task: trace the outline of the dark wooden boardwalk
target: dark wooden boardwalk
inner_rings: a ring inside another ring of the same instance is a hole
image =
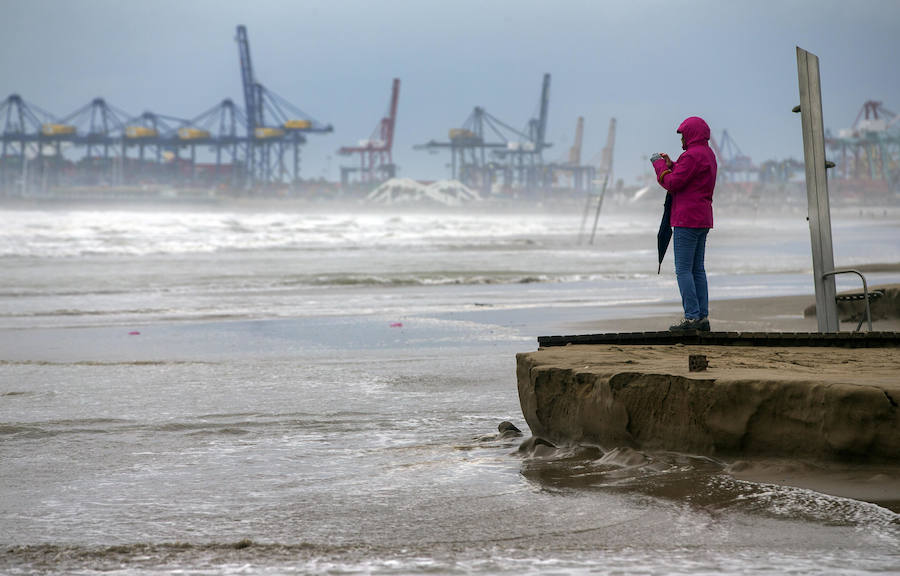
[[[696,331],[676,332],[652,332],[607,333],[583,335],[543,336],[538,337],[539,346],[544,347],[563,346],[571,344],[606,345],[670,345],[675,344],[729,346],[836,347],[858,348],[869,347],[900,347],[900,332],[876,332],[854,333],[848,332],[826,333],[768,332],[700,332]]]

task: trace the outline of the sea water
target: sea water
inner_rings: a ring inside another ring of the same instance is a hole
[[[274,207],[0,209],[0,572],[74,574],[406,574],[410,573],[559,574],[886,573],[900,570],[900,514],[876,505],[795,488],[736,481],[714,460],[686,454],[580,448],[539,459],[519,454],[520,438],[500,437],[496,425],[508,419],[529,435],[518,404],[514,354],[536,349],[536,335],[562,333],[571,322],[679,312],[670,254],[657,276],[656,213],[613,211],[603,216],[593,244],[579,231],[581,214],[506,213],[474,207],[464,212],[372,212]],[[804,218],[721,217],[710,237],[707,260],[713,298],[812,294],[808,229]],[[835,219],[835,261],[843,265],[900,262],[900,227],[895,219]],[[869,282],[898,281],[897,273],[870,274]]]

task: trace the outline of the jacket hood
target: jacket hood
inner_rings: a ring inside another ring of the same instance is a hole
[[[682,122],[676,131],[684,136],[684,144],[683,149],[686,149],[693,145],[705,143],[710,139],[711,133],[709,126],[701,117],[689,117]]]

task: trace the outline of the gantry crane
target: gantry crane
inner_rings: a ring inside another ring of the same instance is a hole
[[[191,120],[184,126],[178,129],[178,138],[180,145],[190,147],[191,157],[195,158],[195,149],[197,145],[206,145],[215,152],[215,164],[204,166],[206,174],[198,175],[196,165],[193,165],[191,179],[201,176],[205,182],[226,185],[236,188],[244,181],[246,162],[241,162],[240,151],[247,141],[247,137],[238,130],[247,125],[246,116],[232,100],[227,98]]]
[[[710,138],[710,143],[717,157],[718,165],[718,178],[723,180],[732,182],[741,180],[745,182],[760,171],[753,163],[752,159],[743,153],[735,141],[728,133],[727,129],[723,129],[721,136],[718,140],[714,136]]]
[[[890,191],[900,191],[900,116],[884,107],[880,101],[869,100],[863,104],[851,128],[839,131],[838,137],[826,132],[826,147],[836,165],[835,181],[840,182],[842,188],[859,193],[886,193]]]
[[[567,158],[563,161],[549,164],[545,167],[553,174],[552,184],[559,188],[581,191],[588,191],[595,174],[594,166],[581,164],[584,126],[584,118],[579,116],[576,122],[575,138],[573,144],[569,149]]]
[[[101,97],[97,97],[60,120],[61,125],[75,128],[72,140],[74,145],[85,149],[85,156],[79,160],[80,169],[77,183],[87,185],[123,184],[123,165],[125,154],[125,124],[130,115],[107,102]]]
[[[124,140],[125,154],[125,183],[139,183],[147,181],[162,182],[174,185],[181,183],[189,185],[227,185],[235,188],[239,186],[244,164],[240,156],[240,147],[246,143],[246,137],[237,130],[245,124],[244,113],[229,99],[224,99],[218,104],[190,120],[163,115],[148,111],[125,122]],[[206,148],[215,154],[215,163],[199,163],[197,149]],[[127,157],[130,148],[137,148],[137,158]],[[223,163],[223,157],[230,158],[230,162]],[[147,151],[151,152],[152,158],[147,158]],[[187,157],[181,157],[184,151]]]
[[[474,189],[480,190],[484,193],[490,193],[492,184],[497,171],[504,169],[503,165],[497,162],[489,161],[488,152],[503,152],[513,149],[517,151],[521,147],[533,153],[534,145],[528,141],[528,135],[509,126],[489,113],[483,107],[475,107],[460,128],[449,129],[449,139],[445,142],[432,140],[414,148],[435,151],[442,149],[449,149],[451,153],[451,178],[459,181]],[[490,142],[484,138],[486,133],[498,139]],[[504,173],[504,177],[510,177],[510,173]]]
[[[473,188],[489,193],[498,173],[502,176],[502,186],[508,190],[515,187],[526,190],[533,190],[551,185],[552,177],[543,165],[542,151],[553,145],[545,141],[549,104],[550,74],[544,74],[538,117],[530,119],[524,131],[517,130],[489,113],[482,107],[476,107],[460,128],[449,130],[449,141],[431,141],[413,148],[435,152],[442,149],[451,150],[451,177]],[[485,138],[497,138],[492,141]]]
[[[147,181],[168,180],[169,183],[177,181],[177,175],[173,174],[172,166],[166,166],[163,161],[175,147],[175,133],[188,121],[150,111],[146,111],[139,116],[124,121],[122,169],[122,183],[127,184],[141,183]],[[137,158],[129,158],[128,151],[132,148],[137,148]],[[148,159],[148,152],[153,157]]]
[[[307,133],[332,132],[332,126],[321,124],[257,81],[253,70],[246,27],[238,26],[237,36],[246,114],[228,98],[190,121],[147,111],[134,117],[98,98],[68,115],[59,119],[26,102],[15,93],[0,103],[0,190],[7,192],[19,188],[25,190],[39,181],[43,187],[59,185],[60,175],[65,175],[67,184],[98,185],[118,185],[152,182],[180,185],[211,184],[246,188],[258,183],[283,182],[291,172],[294,181],[299,180],[299,146],[305,142]],[[215,164],[198,164],[196,152],[205,148],[215,153]],[[76,163],[63,157],[63,145],[84,151]],[[293,148],[293,171],[286,167],[285,156]]]
[[[392,148],[398,105],[400,82],[399,78],[393,78],[392,91],[387,115],[380,120],[369,139],[360,141],[357,146],[346,146],[339,149],[338,154],[345,156],[359,154],[361,164],[357,167],[341,167],[341,183],[345,186],[349,183],[351,173],[359,172],[361,182],[366,184],[395,177],[396,169],[392,159]]]
[[[528,135],[526,142],[508,142],[506,150],[493,150],[493,156],[506,161],[506,165],[502,167],[504,187],[508,189],[515,186],[524,190],[533,191],[542,189],[547,191],[552,187],[553,179],[552,169],[544,165],[543,150],[553,145],[546,142],[546,132],[548,119],[551,76],[548,72],[543,77],[537,117],[529,119],[527,126]]]
[[[74,128],[62,124],[50,114],[36,106],[28,103],[19,94],[12,94],[0,103],[0,171],[0,188],[9,191],[18,188],[24,191],[29,185],[29,180],[35,180],[35,174],[44,171],[46,162],[43,152],[45,146],[50,145],[59,153],[62,142],[74,137]],[[37,170],[33,169],[36,161]],[[28,168],[31,161],[32,169]]]
[[[327,133],[333,131],[333,127],[319,122],[259,82],[254,75],[246,26],[238,25],[236,40],[238,44],[241,74],[246,110],[246,155],[245,186],[250,189],[257,183],[282,182],[287,174],[284,156],[288,149],[293,149],[293,181],[299,181],[300,157],[300,147],[306,140],[305,133]],[[273,120],[267,124],[267,114]]]

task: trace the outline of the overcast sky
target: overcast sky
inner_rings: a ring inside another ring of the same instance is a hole
[[[547,160],[564,159],[574,136],[576,117],[585,116],[584,158],[593,159],[604,145],[609,117],[619,120],[614,172],[628,183],[636,181],[652,151],[680,152],[675,128],[686,115],[704,116],[717,136],[725,129],[754,161],[803,156],[799,116],[789,112],[798,101],[795,45],[820,56],[826,128],[835,130],[851,125],[864,101],[873,99],[900,113],[900,1],[598,1],[257,0],[252,2],[217,0],[0,0],[0,97],[14,93],[61,117],[99,96],[134,115],[147,110],[179,117],[193,117],[228,97],[243,103],[235,29],[239,23],[247,25],[256,76],[260,81],[320,121],[335,125],[334,134],[310,137],[303,153],[303,177],[339,178],[337,148],[369,136],[387,108],[392,77],[402,78],[394,158],[401,175],[425,180],[448,177],[449,154],[432,155],[412,147],[431,139],[446,139],[448,128],[459,127],[477,105],[520,130],[537,111],[542,75],[552,74],[548,136],[555,146],[544,155]]]

